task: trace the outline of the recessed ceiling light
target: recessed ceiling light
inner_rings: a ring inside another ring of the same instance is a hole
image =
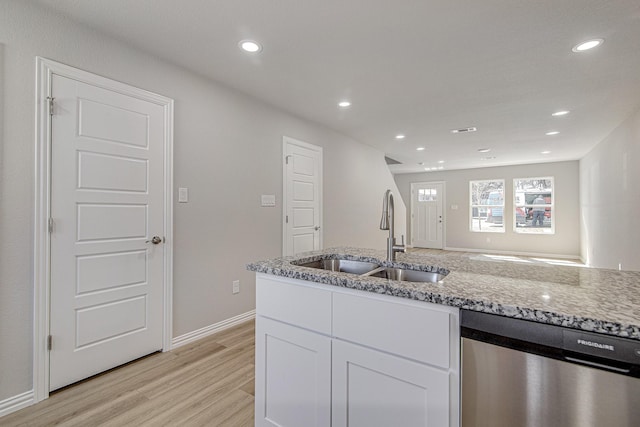
[[[485,153],[491,151],[491,149],[489,148],[481,148],[477,150],[477,151],[481,153]]]
[[[444,168],[445,167],[442,166],[438,167],[438,170],[443,170]]]
[[[551,151],[545,150],[547,151],[543,151],[540,153],[546,155],[551,153]]]
[[[605,41],[602,39],[593,39],[578,44],[573,47],[572,50],[574,52],[581,52],[589,50],[594,48],[602,44]]]
[[[395,136],[395,140],[396,139],[400,140],[405,138],[405,135],[403,134],[399,134]]]
[[[553,136],[558,134],[561,132],[557,131],[549,131],[551,132],[547,132],[545,135],[549,136]]]
[[[475,127],[469,127],[465,128],[455,129],[451,130],[451,133],[460,133],[473,132],[477,131],[477,128]]]
[[[239,43],[239,46],[245,51],[251,53],[256,53],[262,50],[262,46],[258,43],[256,41],[250,40],[244,40]]]
[[[445,161],[443,160],[439,160],[438,163],[441,164],[445,163]]]
[[[491,160],[497,158],[494,156],[489,156],[481,158],[481,160]]]
[[[338,104],[338,106],[342,108],[346,108],[351,106],[351,103],[352,102],[344,100],[346,101],[340,101]]]
[[[425,150],[425,147],[417,147],[416,149],[417,151],[421,151]]]
[[[566,110],[561,110],[563,111],[558,111],[551,114],[555,117],[562,116],[566,115],[570,113],[570,111]]]

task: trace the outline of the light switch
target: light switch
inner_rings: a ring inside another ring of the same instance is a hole
[[[458,205],[456,204],[452,204],[451,206],[451,210],[456,210],[458,209]]]
[[[179,188],[178,191],[178,202],[181,203],[187,203],[188,201],[188,188]]]
[[[276,196],[274,195],[262,195],[261,198],[261,206],[264,207],[275,207],[276,205]]]

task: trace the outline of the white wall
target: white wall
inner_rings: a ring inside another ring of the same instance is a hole
[[[640,257],[638,253],[640,246],[640,228],[638,221],[640,214],[640,109],[627,119],[580,161],[579,168],[580,175],[581,231],[582,235],[581,254],[584,261],[593,267],[629,270],[640,271]]]
[[[410,211],[410,185],[414,182],[446,181],[446,199],[444,208],[445,220],[445,248],[467,249],[532,254],[543,254],[573,257],[578,257],[580,249],[578,161],[523,165],[410,174],[396,174],[395,179],[408,210]],[[518,233],[513,232],[513,178],[543,177],[554,176],[554,201],[555,235],[538,235]],[[469,227],[469,180],[505,179],[505,233],[490,233],[470,232]],[[407,227],[410,235],[410,213],[408,212]],[[458,210],[451,209],[451,205],[458,205]]]
[[[260,208],[260,194],[276,194],[279,207],[282,199],[282,137],[284,135],[324,147],[324,246],[344,245],[384,248],[386,233],[378,230],[383,193],[388,188],[395,189],[395,184],[380,152],[318,125],[292,116],[235,91],[113,40],[26,1],[0,0],[0,46],[4,45],[4,66],[0,63],[0,87],[3,91],[0,106],[0,124],[4,124],[0,149],[0,401],[32,389],[33,246],[35,105],[35,56],[42,56],[170,97],[175,99],[175,187],[189,187],[190,203],[174,205],[174,337],[199,329],[253,309],[255,300],[254,275],[244,269],[247,262],[281,256],[281,209]],[[241,294],[234,296],[231,292],[231,282],[236,279],[241,281]]]

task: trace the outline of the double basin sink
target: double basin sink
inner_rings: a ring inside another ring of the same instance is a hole
[[[304,263],[296,264],[297,266],[354,274],[366,277],[376,277],[399,281],[435,283],[439,282],[447,275],[434,272],[430,272],[400,268],[388,267],[383,267],[376,263],[362,261],[338,259],[325,259]]]

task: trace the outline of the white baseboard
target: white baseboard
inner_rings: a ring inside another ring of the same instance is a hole
[[[581,260],[580,256],[576,255],[557,254],[529,252],[513,251],[492,250],[484,249],[456,248],[452,247],[446,247],[443,249],[450,251],[464,252],[481,253],[504,255],[548,258],[566,259],[573,260]]]
[[[1,401],[0,402],[0,417],[4,416],[23,408],[31,405],[36,402],[34,402],[34,394],[33,390],[28,391]]]
[[[244,322],[255,318],[255,310],[250,311],[225,320],[173,338],[171,348],[173,349],[221,331]]]

